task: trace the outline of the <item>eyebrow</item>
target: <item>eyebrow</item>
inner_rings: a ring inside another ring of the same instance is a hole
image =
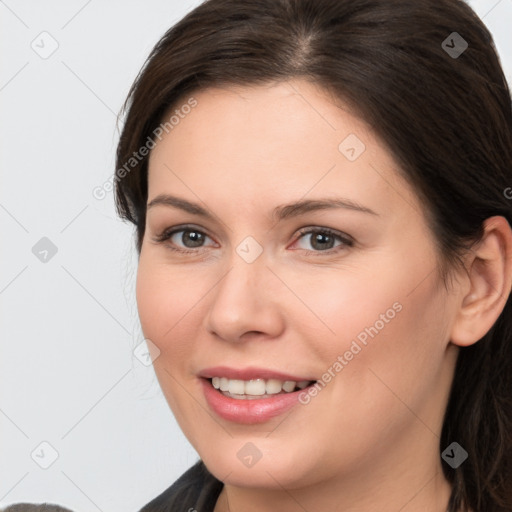
[[[280,221],[314,211],[321,210],[341,208],[379,216],[375,211],[346,198],[324,198],[326,199],[303,200],[284,205],[280,205],[275,208],[272,213],[272,219],[276,218]],[[160,194],[150,201],[147,205],[147,210],[155,206],[160,205],[176,208],[191,214],[200,216],[211,220],[215,220],[213,215],[200,205],[172,195],[166,194]]]

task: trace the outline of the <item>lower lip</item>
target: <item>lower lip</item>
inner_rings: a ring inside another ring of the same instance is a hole
[[[212,386],[210,379],[200,378],[206,400],[211,409],[219,416],[226,420],[242,424],[254,424],[266,422],[270,419],[280,415],[287,411],[299,403],[299,394],[307,390],[308,388],[295,392],[278,394],[270,398],[256,399],[251,400],[243,399],[235,399],[226,396]]]

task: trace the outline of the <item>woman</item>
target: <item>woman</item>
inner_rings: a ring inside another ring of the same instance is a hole
[[[135,225],[139,256],[137,295],[139,314],[161,388],[181,428],[202,460],[141,511],[375,511],[495,512],[512,510],[512,322],[510,294],[512,285],[512,101],[490,33],[469,7],[460,0],[208,0],[170,29],[157,44],[129,93],[116,162],[116,199],[119,215]]]

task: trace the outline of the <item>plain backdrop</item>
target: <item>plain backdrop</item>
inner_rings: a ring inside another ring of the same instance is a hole
[[[139,346],[143,340],[135,303],[136,258],[132,227],[117,220],[111,191],[102,199],[96,199],[91,192],[112,177],[117,139],[116,117],[131,84],[151,49],[165,31],[200,1],[156,0],[78,0],[58,1],[0,0],[0,170],[1,174],[0,203],[1,248],[0,253],[0,506],[23,501],[59,503],[77,512],[134,512],[161,492],[198,459],[176,423],[159,388],[152,366],[147,366]],[[512,0],[474,0],[469,2],[493,33],[508,80],[512,84]]]

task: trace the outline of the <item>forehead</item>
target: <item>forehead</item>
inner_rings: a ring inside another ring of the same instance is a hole
[[[338,193],[362,203],[371,201],[375,210],[380,206],[388,211],[402,207],[418,202],[416,196],[397,172],[397,164],[367,123],[352,114],[349,107],[334,99],[316,85],[302,80],[295,80],[276,84],[246,87],[209,88],[193,94],[196,105],[193,109],[184,109],[178,123],[158,141],[150,156],[149,167],[149,199],[159,193],[180,190],[190,198],[192,194],[207,198],[215,195],[221,200],[237,201],[228,192],[236,190],[239,202],[246,204],[264,193],[267,200],[278,203],[308,195],[326,195]],[[170,115],[188,102],[188,98],[184,98],[174,106]]]

